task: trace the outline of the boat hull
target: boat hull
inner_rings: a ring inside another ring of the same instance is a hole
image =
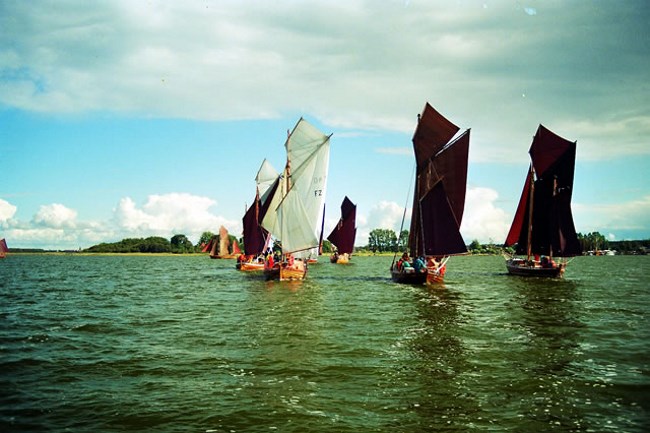
[[[427,282],[427,277],[428,273],[420,272],[408,272],[400,271],[393,269],[391,271],[391,275],[392,281],[402,284],[408,284],[421,285]]]
[[[264,276],[267,281],[275,280],[284,281],[299,281],[305,279],[307,272],[307,266],[304,264],[290,266],[285,263],[279,266],[276,265],[272,268],[264,267]]]
[[[514,258],[506,260],[506,267],[509,273],[509,274],[518,276],[527,277],[558,278],[562,278],[567,264],[562,263],[551,266],[542,266],[537,262]]]
[[[348,254],[344,254],[340,255],[334,255],[330,257],[330,261],[331,263],[340,264],[349,264],[350,260],[350,258]]]
[[[244,263],[238,263],[236,268],[242,271],[263,271],[265,266],[264,263],[242,262]]]

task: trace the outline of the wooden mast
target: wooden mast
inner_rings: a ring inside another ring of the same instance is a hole
[[[528,229],[527,236],[527,260],[530,260],[532,253],[532,234],[533,214],[534,188],[535,190],[534,181],[534,174],[535,174],[533,166],[531,162],[530,169],[530,187],[529,196],[530,194],[529,207]]]

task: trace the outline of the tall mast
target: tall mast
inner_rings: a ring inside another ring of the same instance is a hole
[[[534,182],[534,168],[531,162],[530,169],[530,190],[529,194],[530,198],[529,202],[528,219],[527,245],[527,258],[529,261],[531,256],[532,250],[532,235],[533,213],[534,191],[535,187]]]

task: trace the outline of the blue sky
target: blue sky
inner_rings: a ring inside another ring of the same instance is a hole
[[[358,204],[358,245],[365,244],[369,230],[380,227],[398,229],[413,180],[412,135],[418,114],[427,101],[462,129],[471,128],[467,203],[461,231],[466,241],[503,242],[517,203],[528,163],[527,150],[539,122],[578,145],[573,208],[577,231],[598,231],[613,240],[650,238],[650,85],[647,78],[650,67],[650,5],[645,1],[608,2],[520,1],[193,1],[28,2],[0,1],[0,161],[4,178],[0,185],[0,237],[5,237],[10,247],[73,249],[130,237],[188,235],[194,243],[204,230],[217,232],[220,224],[239,235],[244,210],[255,194],[254,175],[265,157],[279,170],[283,169],[285,132],[302,116],[328,134],[333,132],[327,198],[326,231],[335,225],[344,195]]]

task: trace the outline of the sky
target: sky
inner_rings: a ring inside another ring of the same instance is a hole
[[[539,123],[578,145],[572,208],[578,233],[599,232],[611,240],[650,239],[650,3],[645,0],[609,1],[322,0],[228,1],[0,1],[0,234],[11,248],[77,249],[130,237],[186,235],[195,244],[204,231],[218,232],[220,224],[240,237],[243,213],[255,196],[255,174],[265,158],[280,172],[285,162],[284,140],[301,116],[332,137],[325,220],[326,236],[340,217],[339,207],[346,194],[357,206],[357,245],[366,245],[369,232],[377,227],[399,230],[405,208],[411,206],[414,160],[411,140],[418,116],[427,102],[462,129],[471,128],[466,208],[460,230],[466,242],[503,243],[517,206],[529,162],[528,150]]]

